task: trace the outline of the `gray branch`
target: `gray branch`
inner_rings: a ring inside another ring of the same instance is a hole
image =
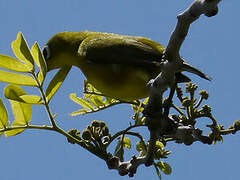
[[[179,123],[171,118],[168,113],[164,113],[163,109],[162,98],[165,91],[169,88],[174,89],[176,84],[175,81],[175,73],[179,72],[186,71],[199,75],[201,77],[209,80],[210,78],[200,71],[184,62],[179,53],[181,46],[186,37],[191,24],[193,22],[199,18],[203,14],[209,17],[216,15],[218,11],[218,4],[221,0],[196,0],[190,5],[191,6],[178,16],[178,21],[175,29],[172,34],[164,54],[163,61],[161,67],[161,73],[154,79],[150,80],[147,86],[150,94],[149,101],[144,111],[144,114],[147,118],[147,124],[150,131],[150,136],[151,138],[149,143],[147,155],[143,157],[138,157],[134,156],[131,161],[124,162],[120,162],[119,158],[115,157],[110,157],[108,162],[107,162],[109,169],[117,169],[120,175],[128,175],[132,177],[136,172],[139,165],[144,164],[148,166],[153,164],[153,151],[157,139],[160,135],[166,137],[170,137],[175,139],[188,145],[195,141],[200,141],[204,143],[209,143],[208,139],[204,136],[202,136],[201,131],[193,127],[189,126],[184,126]],[[169,126],[171,127],[169,132]]]

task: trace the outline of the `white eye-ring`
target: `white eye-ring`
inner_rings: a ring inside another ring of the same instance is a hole
[[[51,56],[50,49],[48,46],[49,45],[45,45],[43,48],[42,52],[45,59],[46,60],[48,60],[50,57]]]

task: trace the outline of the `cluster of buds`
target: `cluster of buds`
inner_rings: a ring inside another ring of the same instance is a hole
[[[74,128],[75,129],[70,129],[72,130],[68,131],[68,135],[69,134],[73,137],[79,140],[81,140],[80,133],[80,131]],[[71,138],[67,138],[68,142],[72,144],[75,144],[75,140],[74,140]]]
[[[109,141],[111,136],[109,132],[109,128],[107,127],[105,122],[101,122],[101,121],[94,120],[91,125],[88,126],[82,133],[82,139],[88,142],[92,142],[97,145],[102,147],[103,146],[107,145]]]
[[[195,96],[195,91],[196,91],[198,87],[196,84],[188,83],[186,86],[186,93],[190,93],[190,97],[185,96],[184,98],[180,87],[178,87],[178,97],[181,101],[183,108],[181,109],[185,109],[187,112],[187,116],[184,114],[181,115],[180,118],[181,119],[183,124],[186,125],[190,124],[193,125],[194,125],[196,121],[195,120],[196,118],[205,117],[211,117],[211,107],[207,105],[203,105],[200,110],[200,108],[199,108],[203,100],[207,100],[209,96],[208,92],[204,90],[201,90],[199,93],[200,97],[198,101],[197,100],[194,96]]]
[[[99,147],[103,147],[108,144],[109,141],[111,136],[109,133],[109,129],[106,125],[105,122],[94,120],[91,125],[90,125],[82,132],[82,136],[79,130],[75,129],[71,129],[68,133],[69,134],[73,137],[79,140],[89,143],[93,142],[93,143]],[[75,140],[71,138],[67,138],[68,142],[72,144],[75,144]]]
[[[230,130],[232,134],[234,134],[238,131],[240,130],[240,120],[236,120],[233,125],[232,125],[228,128],[229,132]]]

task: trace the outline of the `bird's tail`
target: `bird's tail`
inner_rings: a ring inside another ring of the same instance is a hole
[[[201,71],[196,68],[185,62],[183,62],[182,71],[186,71],[197,75],[205,79],[210,81],[212,78],[206,75]]]

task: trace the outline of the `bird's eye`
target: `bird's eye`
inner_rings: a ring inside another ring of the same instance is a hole
[[[42,52],[43,52],[43,55],[45,59],[46,60],[50,58],[50,48],[46,45],[45,45]]]

